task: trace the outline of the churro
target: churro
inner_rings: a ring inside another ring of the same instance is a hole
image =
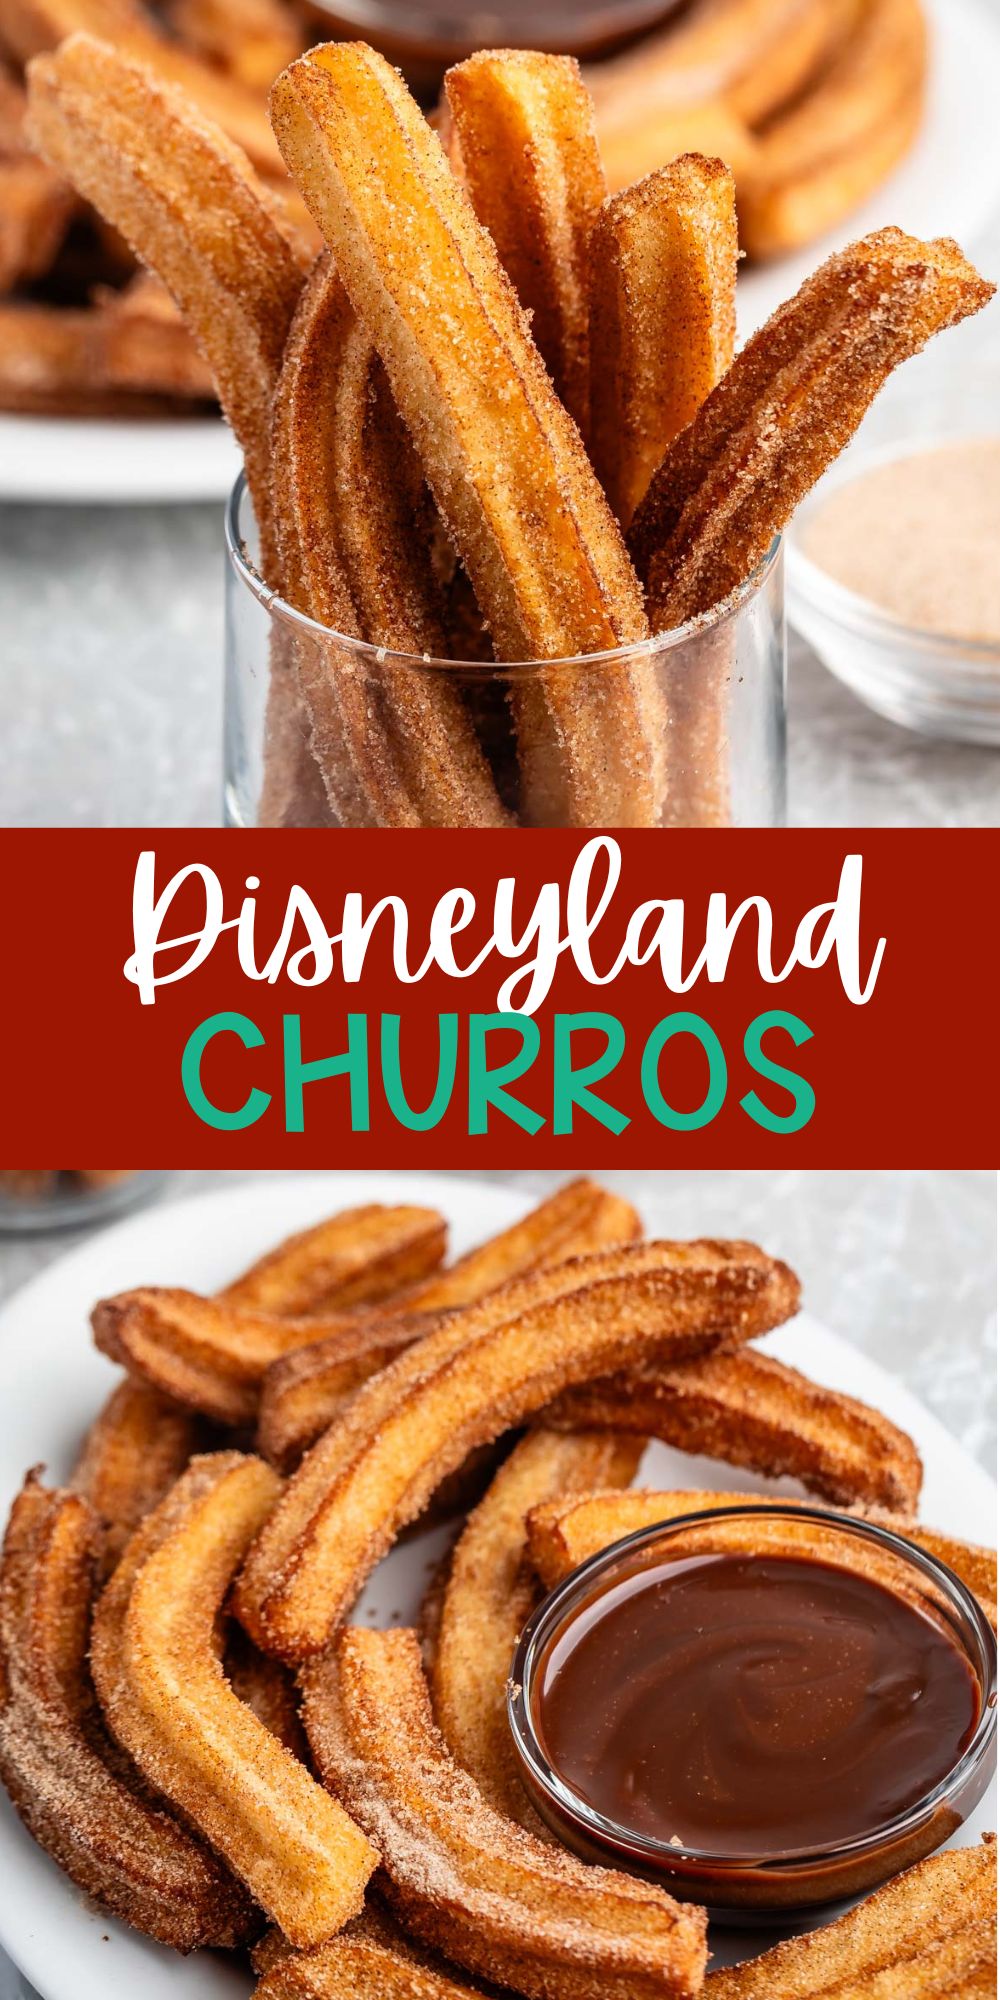
[[[155,278],[141,272],[123,290],[97,289],[94,299],[94,336],[91,366],[94,379],[112,388],[188,398],[202,402],[214,397],[214,380],[172,299]]]
[[[140,389],[109,377],[109,362],[114,369],[116,358],[105,345],[106,327],[101,310],[91,308],[71,309],[20,298],[0,301],[0,409],[23,414],[91,417],[154,418],[189,414],[195,406],[186,396],[182,400],[168,390]]]
[[[32,1473],[14,1503],[6,1530],[0,1573],[0,1775],[27,1829],[79,1888],[134,1927],[185,1952],[200,1946],[234,1947],[246,1942],[256,1928],[251,1902],[224,1866],[152,1796],[103,1731],[87,1667],[91,1606],[101,1530],[96,1516],[81,1495],[46,1491]]]
[[[798,1303],[798,1283],[787,1267],[748,1243],[636,1244],[580,1258],[500,1288],[478,1303],[444,1316],[434,1330],[368,1382],[303,1461],[249,1554],[236,1586],[233,1606],[261,1648],[296,1662],[320,1649],[402,1527],[418,1516],[436,1488],[477,1447],[531,1416],[564,1389],[655,1353],[694,1354],[755,1337],[789,1316]]]
[[[515,50],[482,51],[447,72],[445,90],[460,160],[460,173],[480,222],[489,232],[523,308],[530,314],[533,339],[550,373],[561,400],[586,437],[590,410],[588,271],[590,238],[606,189],[597,142],[592,101],[573,58]]]
[[[20,285],[27,285],[43,276],[50,268],[62,244],[77,202],[67,184],[45,163],[33,156],[24,143],[25,98],[22,88],[0,60],[0,296]]]
[[[141,1382],[126,1379],[114,1390],[87,1431],[69,1482],[71,1490],[84,1496],[103,1526],[101,1570],[109,1575],[134,1529],[160,1502],[204,1441],[197,1418]]]
[[[285,1239],[217,1294],[220,1301],[236,1308],[288,1317],[317,1315],[383,1300],[435,1272],[445,1252],[447,1231],[443,1218],[434,1210],[408,1205],[366,1204],[357,1208],[342,1210]]]
[[[241,1556],[274,1504],[280,1483],[262,1461],[232,1452],[196,1458],[153,1515],[136,1531],[99,1602],[93,1625],[92,1665],[99,1698],[113,1732],[147,1776],[211,1842],[293,1944],[304,1949],[322,1943],[360,1910],[376,1856],[359,1830],[226,1683],[219,1655],[218,1615]]]
[[[695,417],[669,448],[634,519],[629,542],[646,587],[653,629],[666,630],[709,610],[747,581],[800,500],[850,438],[887,375],[932,336],[983,307],[994,292],[950,241],[923,242],[886,228],[832,256],[746,345]]]
[[[328,1656],[309,1664],[302,1677],[306,1730],[321,1774],[380,1847],[387,1899],[419,1938],[475,1974],[541,2000],[640,2000],[640,1996],[688,1996],[700,1988],[706,1957],[704,1911],[678,1906],[661,1890],[631,1877],[588,1865],[539,1841],[492,1810],[469,1777],[452,1762],[434,1726],[415,1634],[348,1629]]]
[[[646,1490],[622,1491],[613,1489],[603,1493],[569,1494],[533,1504],[528,1511],[525,1534],[529,1562],[548,1591],[584,1562],[623,1537],[684,1515],[721,1507],[753,1508],[774,1505],[774,1494],[686,1490],[661,1492]],[[914,1524],[906,1514],[895,1514],[884,1508],[858,1508],[852,1511],[903,1536],[948,1566],[974,1595],[992,1626],[996,1627],[996,1553]],[[781,1506],[815,1506],[780,1496]]]
[[[570,1394],[544,1416],[546,1423],[575,1429],[606,1425],[655,1437],[676,1448],[742,1466],[769,1477],[793,1476],[815,1493],[839,1505],[866,1504],[912,1514],[918,1502],[922,1476],[921,1460],[910,1438],[880,1412],[854,1398],[820,1386],[773,1357],[750,1349],[717,1352],[693,1364],[649,1368],[611,1383],[594,1383]]]
[[[524,1218],[410,1290],[384,1315],[356,1318],[328,1338],[270,1365],[262,1386],[257,1437],[264,1455],[282,1470],[292,1470],[361,1383],[427,1330],[426,1314],[472,1304],[500,1285],[539,1269],[617,1243],[632,1241],[643,1233],[634,1207],[588,1179],[579,1179],[544,1200]]]
[[[273,87],[272,114],[280,145],[386,368],[395,402],[414,440],[441,515],[465,563],[499,656],[508,660],[558,660],[642,640],[647,630],[641,599],[617,529],[573,425],[552,388],[492,245],[426,122],[394,70],[366,47],[327,44],[291,66]],[[654,824],[659,814],[657,721],[643,676],[616,662],[540,675],[531,698],[533,722],[522,749],[525,815],[575,825]],[[538,690],[550,726],[538,733]]]
[[[223,1662],[225,1676],[238,1699],[251,1709],[258,1720],[301,1762],[308,1763],[308,1747],[300,1717],[298,1693],[294,1677],[282,1663],[260,1652],[236,1621],[228,1621]]]
[[[712,2000],[915,2000],[921,1995],[968,2000],[968,1996],[996,1992],[996,1859],[994,1835],[981,1845],[933,1855],[889,1882],[839,1920],[805,1936],[786,1941],[745,1964],[711,1974],[705,1987]]]
[[[431,557],[428,498],[419,461],[397,414],[381,364],[328,256],[319,260],[306,284],[291,330],[275,401],[272,475],[283,587],[290,603],[334,632],[358,638],[375,648],[431,659],[445,654],[444,599]],[[441,672],[344,652],[336,661],[303,634],[294,639],[295,658],[313,749],[333,811],[349,825],[500,825],[508,823],[461,694]]]
[[[350,1308],[387,1297],[435,1266],[444,1251],[445,1227],[439,1215],[429,1209],[373,1206],[343,1212],[279,1248],[214,1299],[167,1288],[141,1288],[100,1301],[91,1315],[95,1341],[103,1352],[176,1402],[231,1425],[255,1419],[264,1372],[278,1357],[323,1338],[334,1327],[351,1326]],[[331,1318],[309,1308],[320,1301],[342,1309]],[[252,1308],[254,1297],[273,1301],[270,1310]]]
[[[753,161],[740,186],[740,237],[751,256],[764,257],[794,249],[829,231],[884,181],[910,147],[923,118],[927,63],[927,31],[920,0],[866,0],[855,26],[811,90],[772,121],[759,136]]]
[[[262,101],[217,70],[203,63],[163,35],[138,0],[3,0],[3,36],[6,46],[24,63],[41,54],[57,50],[66,39],[81,34],[100,40],[127,61],[145,69],[157,81],[178,87],[194,109],[218,126],[260,171],[280,175],[281,163]]]
[[[291,11],[278,0],[166,0],[164,15],[174,33],[188,46],[256,94],[264,94],[277,74],[301,51],[302,39]]]
[[[285,1953],[266,1969],[253,2000],[362,2000],[362,1996],[377,1995],[379,2000],[479,2000],[483,1990],[467,1981],[455,1968],[425,1959],[403,1932],[380,1915],[376,1924],[368,1914],[335,1939],[310,1955]]]
[[[730,364],[734,352],[737,239],[733,175],[720,161],[687,154],[605,203],[594,228],[590,251],[590,330],[592,361],[590,452],[616,517],[626,529],[670,442],[690,421]]]
[[[270,409],[284,345],[302,281],[304,256],[274,202],[235,145],[140,63],[90,37],[75,34],[53,54],[37,57],[29,66],[29,137],[40,153],[60,169],[119,231],[175,298],[211,370],[223,406],[242,449],[265,556],[273,548],[270,517]]]
[[[628,1486],[642,1457],[643,1441],[613,1434],[582,1433],[560,1437],[537,1430],[520,1442],[496,1474],[483,1500],[469,1519],[453,1553],[436,1629],[431,1668],[431,1686],[435,1718],[445,1743],[459,1766],[471,1775],[490,1807],[538,1833],[541,1825],[524,1792],[506,1715],[506,1684],[517,1639],[537,1599],[536,1585],[526,1558],[526,1515],[548,1498],[583,1492],[595,1484]]]

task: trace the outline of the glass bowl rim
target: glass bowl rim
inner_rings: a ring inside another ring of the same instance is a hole
[[[858,1857],[915,1829],[965,1783],[987,1753],[996,1735],[997,1639],[974,1594],[946,1564],[894,1530],[838,1510],[775,1501],[752,1507],[733,1505],[699,1510],[636,1530],[589,1557],[548,1593],[526,1624],[515,1651],[507,1685],[507,1716],[516,1754],[542,1793],[606,1851],[627,1845],[639,1860],[662,1862],[675,1872],[690,1863],[736,1873],[789,1871],[812,1864]],[[541,1643],[558,1621],[564,1604],[602,1571],[635,1550],[687,1528],[743,1515],[747,1520],[774,1519],[804,1520],[875,1543],[934,1581],[970,1624],[979,1643],[985,1675],[981,1685],[982,1707],[973,1737],[950,1770],[923,1798],[874,1829],[829,1844],[739,1857],[687,1846],[681,1847],[639,1833],[606,1817],[565,1783],[548,1762],[535,1733],[531,1717],[530,1692]]]
[[[244,498],[249,502],[245,471],[241,469],[230,493],[224,515],[227,561],[232,571],[267,613],[294,628],[335,644],[381,668],[386,666],[427,671],[447,670],[467,678],[478,676],[488,678],[535,675],[541,670],[592,667],[656,657],[699,638],[727,623],[761,593],[776,567],[784,546],[784,536],[775,533],[767,553],[748,579],[711,609],[666,632],[600,652],[527,662],[463,661],[397,652],[341,633],[296,610],[277,592],[271,590],[246,556],[240,528],[240,514]]]
[[[842,583],[805,551],[800,534],[809,509],[818,507],[822,497],[829,497],[885,465],[958,444],[989,442],[982,434],[967,429],[945,433],[917,432],[875,445],[849,448],[806,498],[785,538],[790,622],[795,623],[796,597],[811,610],[856,635],[887,647],[905,644],[912,652],[950,662],[958,655],[962,666],[994,675],[1000,663],[1000,640],[976,640],[909,622]]]

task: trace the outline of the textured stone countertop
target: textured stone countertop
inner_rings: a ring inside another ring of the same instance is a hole
[[[600,1175],[640,1206],[649,1230],[669,1235],[728,1234],[757,1237],[793,1264],[802,1278],[806,1303],[815,1316],[902,1378],[976,1458],[992,1472],[995,1461],[996,1179],[986,1172],[709,1172],[695,1174],[615,1172]],[[0,1237],[0,1302],[79,1239],[71,1232],[44,1237]],[[564,1177],[536,1171],[511,1174],[475,1174],[465,1178],[502,1181],[536,1199]],[[191,1172],[169,1176],[162,1200],[243,1175]],[[32,1991],[0,1951],[0,2000],[37,2000]]]

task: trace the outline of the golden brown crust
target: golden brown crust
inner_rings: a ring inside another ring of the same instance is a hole
[[[784,1942],[747,1964],[710,1974],[705,1990],[712,2000],[915,2000],[915,1996],[973,1995],[995,1990],[996,1948],[996,1854],[993,1836],[981,1846],[937,1854],[895,1878],[837,1921],[806,1936]]]
[[[406,1205],[369,1204],[341,1211],[282,1241],[218,1294],[219,1299],[234,1307],[283,1316],[309,1316],[374,1303],[425,1277],[439,1266],[446,1248],[447,1226],[437,1211]]]
[[[242,449],[267,568],[273,568],[269,457],[270,409],[281,357],[303,276],[303,256],[277,206],[238,148],[145,66],[90,36],[73,34],[54,54],[36,57],[29,67],[29,132],[32,144],[90,200],[170,290],[211,370],[221,402]]]
[[[280,1955],[254,1953],[254,1967],[264,1975],[253,2000],[376,2000],[449,2000],[477,2000],[483,1989],[462,1977],[458,1970],[423,1950],[382,1911],[369,1910],[332,1942],[309,1955],[281,1951]]]
[[[670,442],[692,417],[733,360],[738,243],[733,175],[720,161],[689,153],[605,202],[593,232],[590,253],[590,334],[593,366],[589,449],[617,520],[627,528]]]
[[[443,594],[432,560],[426,489],[418,459],[395,409],[381,363],[330,259],[319,258],[303,292],[289,338],[275,402],[272,481],[284,590],[291,603],[329,629],[405,655],[440,658],[447,652]],[[383,664],[300,637],[294,647],[313,749],[333,808],[342,823],[354,825],[502,825],[508,823],[459,690],[439,670]]]
[[[192,50],[215,64],[254,94],[264,94],[278,72],[300,52],[303,38],[291,9],[278,0],[166,0],[163,11],[175,34]]]
[[[522,50],[482,50],[446,73],[445,90],[459,156],[459,171],[480,222],[489,232],[523,308],[530,314],[532,335],[564,405],[586,437],[590,408],[588,269],[590,237],[607,189],[597,143],[592,101],[574,59]]]
[[[590,1180],[580,1178],[544,1200],[522,1220],[491,1238],[398,1299],[391,1312],[346,1323],[329,1339],[274,1364],[268,1370],[262,1389],[258,1437],[262,1453],[282,1470],[292,1469],[363,1381],[428,1329],[424,1315],[474,1303],[499,1285],[548,1265],[613,1244],[636,1240],[643,1231],[634,1207]]]
[[[260,1722],[301,1762],[309,1763],[308,1747],[300,1717],[298,1691],[294,1676],[278,1661],[260,1652],[236,1621],[228,1621],[226,1629],[224,1660],[225,1676],[239,1700],[248,1706]]]
[[[453,1553],[437,1624],[430,1675],[435,1719],[451,1756],[475,1781],[489,1806],[538,1834],[544,1831],[522,1785],[506,1714],[506,1685],[517,1639],[537,1600],[537,1587],[526,1558],[526,1515],[545,1500],[602,1486],[629,1485],[642,1455],[643,1441],[606,1432],[558,1436],[537,1430],[521,1441],[500,1468],[475,1512],[471,1515]]]
[[[634,520],[629,541],[647,588],[653,629],[668,630],[712,608],[748,579],[799,501],[849,439],[887,375],[936,333],[980,309],[994,292],[949,240],[924,243],[887,228],[836,254],[754,335],[690,424],[669,449]]]
[[[247,1941],[257,1926],[249,1899],[222,1864],[157,1801],[105,1735],[89,1678],[87,1652],[100,1529],[96,1515],[80,1495],[45,1491],[32,1473],[11,1509],[0,1566],[0,1775],[26,1827],[80,1889],[136,1928],[184,1952],[202,1946],[234,1947]]]
[[[759,138],[753,161],[740,186],[741,239],[751,256],[767,257],[794,249],[829,231],[878,187],[910,147],[923,118],[927,63],[927,32],[921,0],[866,0],[841,48],[810,89],[770,122]]]
[[[166,1499],[134,1535],[95,1610],[91,1659],[97,1691],[110,1727],[149,1779],[192,1821],[246,1883],[257,1902],[300,1949],[322,1943],[360,1910],[376,1857],[361,1834],[301,1765],[227,1685],[219,1656],[219,1613],[234,1571],[273,1504],[280,1484],[263,1462],[234,1452],[196,1458]]]
[[[545,661],[616,647],[647,634],[640,594],[617,530],[573,424],[558,402],[496,253],[430,129],[395,72],[364,46],[328,44],[289,68],[271,94],[278,140],[323,232],[355,306],[380,352],[395,400],[414,441],[441,514],[468,570],[500,659]],[[581,825],[654,824],[659,810],[656,767],[659,739],[642,675],[619,662],[588,670],[556,671],[531,683],[534,719],[523,733],[527,816]],[[546,724],[544,762],[533,784],[531,760],[540,751],[539,719]]]
[[[530,1507],[525,1535],[530,1563],[548,1591],[582,1563],[625,1536],[686,1514],[721,1507],[759,1508],[778,1503],[790,1507],[810,1507],[816,1504],[765,1493],[706,1492],[684,1490],[663,1492],[644,1490],[598,1492],[557,1497]],[[858,1517],[888,1527],[948,1565],[972,1593],[992,1625],[996,1627],[996,1553],[912,1523],[907,1514],[895,1514],[884,1508],[853,1508]]]
[[[123,336],[116,311],[104,304],[78,308],[58,307],[28,298],[0,299],[0,408],[18,413],[135,418],[192,415],[196,409],[190,394],[197,379],[199,396],[205,393],[202,362],[184,335]]]
[[[249,1554],[235,1589],[234,1607],[259,1645],[293,1662],[321,1649],[402,1527],[417,1516],[442,1480],[475,1448],[525,1420],[568,1387],[652,1353],[692,1354],[755,1337],[796,1310],[799,1285],[788,1268],[749,1244],[706,1241],[687,1244],[639,1244],[576,1259],[499,1289],[478,1304],[445,1315],[433,1331],[366,1384],[304,1460]]]
[[[810,1490],[837,1504],[868,1504],[912,1514],[917,1507],[922,1477],[921,1461],[912,1440],[881,1413],[859,1400],[818,1385],[775,1358],[750,1349],[717,1352],[693,1364],[658,1367],[570,1393],[544,1421],[572,1429],[597,1425],[633,1429],[677,1448],[743,1466],[769,1477],[793,1476]]]
[[[169,1288],[141,1288],[100,1301],[91,1315],[95,1342],[104,1353],[177,1403],[230,1425],[254,1421],[265,1371],[279,1357],[328,1336],[332,1326],[351,1325],[351,1311],[367,1299],[382,1300],[435,1267],[445,1249],[446,1229],[437,1212],[411,1207],[371,1206],[343,1212],[284,1244],[214,1299]],[[320,1299],[341,1312],[312,1310]],[[252,1307],[254,1297],[273,1302],[265,1309]]]
[[[110,1574],[134,1528],[157,1506],[204,1441],[203,1428],[194,1416],[141,1382],[126,1379],[118,1385],[89,1427],[69,1481],[70,1490],[83,1495],[102,1524],[101,1569],[103,1576]]]
[[[474,1784],[450,1759],[434,1727],[416,1638],[413,1633],[348,1629],[333,1652],[309,1665],[303,1674],[304,1712],[309,1739],[321,1771],[381,1849],[388,1900],[419,1938],[476,1974],[542,2000],[634,2000],[693,1995],[700,1986],[706,1957],[704,1912],[680,1907],[663,1892],[631,1877],[585,1864],[535,1839],[489,1808]]]

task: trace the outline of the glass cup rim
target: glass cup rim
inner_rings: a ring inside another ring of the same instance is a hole
[[[331,642],[375,666],[426,671],[444,670],[467,677],[528,676],[547,670],[600,666],[659,656],[728,624],[748,603],[759,596],[773,572],[784,547],[784,535],[776,533],[763,560],[740,586],[708,611],[671,630],[604,651],[552,659],[518,662],[468,661],[397,652],[339,632],[294,609],[277,591],[272,591],[245,555],[239,519],[244,499],[250,502],[244,469],[240,469],[225,508],[224,527],[227,558],[233,572],[266,613],[297,630]]]
[[[596,1553],[562,1579],[535,1610],[518,1640],[507,1685],[507,1715],[516,1753],[540,1791],[599,1845],[615,1850],[624,1844],[641,1860],[661,1863],[675,1872],[689,1863],[734,1873],[784,1870],[861,1856],[914,1830],[963,1785],[985,1756],[996,1734],[997,1640],[975,1596],[945,1563],[892,1529],[839,1511],[777,1501],[753,1507],[734,1505],[699,1510],[633,1531]],[[752,1857],[733,1857],[714,1850],[673,1845],[610,1820],[566,1784],[545,1757],[532,1722],[530,1694],[542,1644],[560,1621],[566,1602],[586,1590],[593,1578],[635,1550],[693,1527],[742,1516],[749,1520],[773,1519],[806,1520],[881,1547],[932,1580],[972,1628],[982,1657],[982,1708],[973,1737],[947,1774],[919,1800],[878,1827],[827,1845],[781,1850]]]

